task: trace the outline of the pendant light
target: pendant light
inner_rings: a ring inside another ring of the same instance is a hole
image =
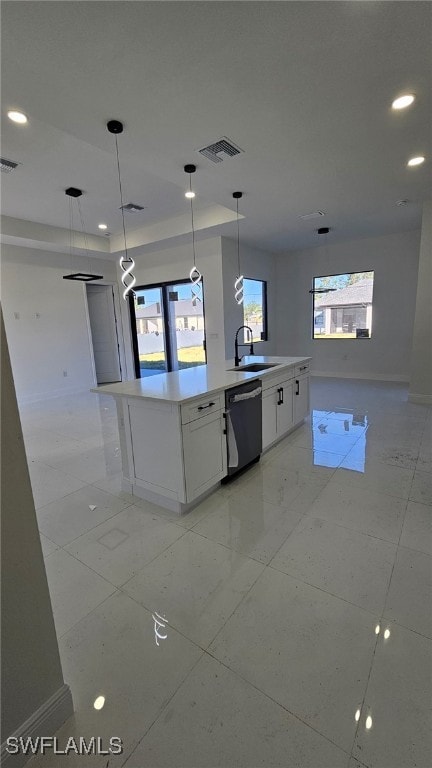
[[[197,303],[202,301],[202,287],[201,285],[202,275],[196,265],[195,238],[194,221],[193,202],[194,194],[192,190],[192,175],[196,170],[196,166],[192,164],[186,164],[184,168],[185,173],[189,175],[189,190],[186,194],[186,197],[190,200],[191,218],[192,243],[193,257],[193,264],[189,276],[192,284],[191,288],[192,296],[192,305],[195,307]]]
[[[87,236],[85,232],[83,216],[81,207],[80,198],[83,195],[82,190],[74,187],[70,187],[65,190],[65,194],[69,199],[69,246],[71,262],[72,262],[73,252],[73,234],[74,230],[73,221],[73,200],[75,200],[80,221],[86,254],[88,258]],[[103,276],[91,273],[77,272],[68,275],[64,275],[62,279],[86,282],[90,282],[96,280],[103,279]]]
[[[316,288],[309,290],[309,294],[324,294],[338,290],[335,288]],[[327,236],[330,230],[328,227],[322,227],[317,229],[318,235],[325,235],[325,255],[327,255]]]
[[[121,279],[124,288],[123,295],[123,299],[126,300],[129,293],[135,294],[133,290],[136,280],[133,271],[135,267],[135,261],[128,253],[127,246],[125,220],[124,214],[123,199],[118,146],[117,135],[123,132],[123,124],[117,120],[110,120],[107,124],[107,128],[110,133],[114,134],[115,138],[116,155],[117,163],[118,178],[120,202],[120,207],[122,218],[122,222],[124,245],[124,254],[120,255],[119,264],[123,272]]]
[[[240,248],[239,225],[239,201],[242,197],[242,192],[238,191],[233,193],[233,197],[236,201],[237,225],[237,266],[238,268],[237,277],[234,284],[235,294],[235,299],[238,305],[242,305],[244,297],[244,277],[241,272],[240,261]]]

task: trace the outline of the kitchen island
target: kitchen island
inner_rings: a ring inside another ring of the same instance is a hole
[[[234,360],[219,364],[205,365],[130,381],[100,386],[91,390],[95,393],[112,396],[116,399],[123,474],[123,490],[178,513],[187,512],[218,486],[227,474],[227,433],[229,426],[225,405],[225,392],[243,383],[255,380],[262,385],[262,450],[264,451],[301,424],[309,412],[309,357],[275,357],[254,355],[244,358],[239,366],[235,367]]]

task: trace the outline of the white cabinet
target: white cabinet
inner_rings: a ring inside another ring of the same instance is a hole
[[[263,445],[264,450],[290,430],[293,425],[293,389],[292,378],[282,380],[278,379],[274,381],[271,387],[264,389],[262,401],[262,423]]]
[[[295,379],[294,386],[293,404],[294,406],[294,424],[297,424],[303,420],[309,413],[309,375],[302,375]]]
[[[277,436],[280,437],[289,431],[293,425],[293,386],[291,381],[285,381],[280,384],[276,418],[277,418]]]
[[[277,404],[278,396],[276,388],[274,387],[263,392],[262,401],[262,446],[264,450],[273,443],[277,438]]]
[[[309,412],[309,365],[304,365],[301,370],[303,375],[294,376],[300,372],[299,366],[289,372],[285,371],[284,379],[274,377],[264,385],[262,404],[262,420],[263,450],[265,450],[276,441],[280,439],[305,418]]]
[[[128,426],[126,437],[131,450],[128,450],[128,467],[127,476],[133,483],[142,484],[150,490],[156,493],[163,493],[174,499],[181,499],[184,494],[184,484],[181,460],[182,445],[179,424],[178,408],[171,403],[131,399],[127,404],[127,409],[124,415],[124,421]]]
[[[180,513],[186,511],[194,500],[216,485],[227,473],[225,422],[223,415],[224,396],[217,395],[212,398],[200,398],[183,405],[152,399],[125,398],[118,401],[119,429],[122,448],[123,476],[123,490]]]
[[[214,485],[226,475],[226,438],[224,432],[224,421],[221,410],[202,417],[182,426],[183,438],[183,449],[186,487],[186,501],[189,503]]]

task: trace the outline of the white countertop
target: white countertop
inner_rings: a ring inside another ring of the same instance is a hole
[[[247,381],[277,374],[285,368],[301,364],[312,359],[308,357],[287,357],[259,356],[243,356],[240,366],[256,363],[275,363],[276,367],[258,372],[245,372],[228,370],[234,367],[234,360],[229,360],[219,364],[202,365],[169,373],[165,373],[133,380],[100,386],[91,390],[98,394],[111,395],[117,397],[133,397],[167,401],[177,403],[182,403],[204,395],[222,391]]]

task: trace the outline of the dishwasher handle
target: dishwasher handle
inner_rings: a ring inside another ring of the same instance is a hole
[[[262,386],[258,386],[253,390],[248,392],[244,392],[228,396],[228,402],[234,404],[245,400],[249,400],[258,397],[262,396]]]

